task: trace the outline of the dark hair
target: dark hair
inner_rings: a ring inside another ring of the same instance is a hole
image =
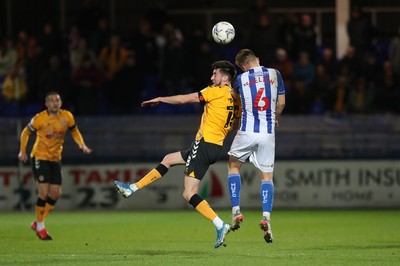
[[[45,99],[47,100],[48,98],[48,96],[55,95],[59,95],[61,99],[61,97],[60,94],[56,91],[50,91],[46,93]]]
[[[220,69],[221,73],[228,76],[230,81],[231,81],[235,78],[236,74],[236,69],[234,65],[228,61],[224,60],[220,60],[222,61],[217,61],[212,64],[211,67],[213,69]]]

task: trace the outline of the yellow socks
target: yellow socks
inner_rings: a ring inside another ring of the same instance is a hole
[[[210,206],[206,200],[202,200],[197,206],[195,209],[205,217],[211,221],[213,221],[216,216],[217,218],[217,215]]]
[[[209,220],[212,221],[217,217],[217,215],[210,206],[207,201],[201,198],[198,194],[194,194],[190,199],[189,202],[197,211]]]
[[[157,180],[163,176],[168,172],[168,168],[162,164],[160,164],[155,168],[153,169],[140,180],[139,181],[135,183],[139,189],[141,189],[146,186]]]

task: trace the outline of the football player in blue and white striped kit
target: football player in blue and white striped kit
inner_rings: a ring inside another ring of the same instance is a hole
[[[260,227],[264,232],[264,238],[267,243],[272,243],[273,239],[270,222],[270,217],[272,209],[274,196],[273,174],[275,155],[275,128],[278,127],[278,119],[284,109],[285,103],[285,87],[280,72],[276,69],[260,66],[259,60],[251,50],[247,49],[242,49],[238,53],[235,59],[237,65],[245,72],[237,76],[237,85],[241,99],[242,107],[240,125],[229,152],[228,183],[232,207],[232,231],[239,229],[240,225],[244,218],[240,211],[240,191],[241,187],[240,170],[242,164],[248,159],[255,167],[259,169],[261,177],[261,184],[260,193],[263,213]]]

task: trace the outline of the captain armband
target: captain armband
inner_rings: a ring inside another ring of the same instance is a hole
[[[205,101],[204,97],[201,92],[198,92],[198,98],[201,103],[205,103]]]
[[[36,132],[36,130],[32,125],[30,122],[27,126],[28,129],[32,132]]]

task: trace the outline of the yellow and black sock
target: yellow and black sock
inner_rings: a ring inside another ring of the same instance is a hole
[[[163,164],[159,164],[156,168],[153,169],[148,173],[140,180],[137,182],[136,183],[137,187],[140,189],[141,189],[146,186],[159,179],[167,173],[169,169],[164,165]]]
[[[212,222],[217,216],[217,215],[210,206],[207,201],[202,198],[197,194],[195,194],[190,198],[189,202],[197,211],[205,217]]]
[[[44,213],[45,215],[45,209],[46,201],[38,197],[37,200],[35,207],[36,219],[37,222],[43,222],[45,218]]]
[[[58,200],[54,200],[49,197],[48,196],[44,210],[44,220],[54,208],[55,205],[57,201]]]

